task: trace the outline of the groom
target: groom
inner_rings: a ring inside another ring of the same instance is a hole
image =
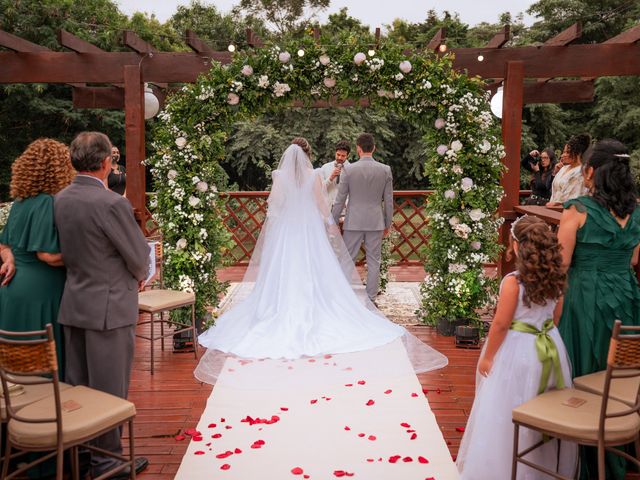
[[[382,237],[386,235],[392,223],[393,211],[393,181],[390,167],[374,160],[372,156],[375,149],[375,143],[372,134],[364,133],[357,138],[356,145],[360,160],[346,168],[347,175],[343,176],[345,180],[340,182],[338,194],[332,209],[332,214],[337,224],[348,196],[349,200],[343,227],[343,239],[354,263],[363,240],[365,245],[367,269],[367,278],[366,289],[368,297],[373,301],[378,293],[379,287]]]

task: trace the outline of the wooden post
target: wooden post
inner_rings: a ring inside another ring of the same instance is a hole
[[[144,111],[144,87],[141,74],[140,65],[124,65],[125,106],[125,136],[127,180],[127,197],[131,203],[138,221],[143,231],[146,232],[145,225],[147,216],[146,211],[145,184],[145,168],[142,163],[145,158],[145,134]]]
[[[514,208],[519,202],[520,172],[520,157],[524,80],[524,61],[509,61],[506,67],[502,114],[502,139],[505,149],[505,163],[508,170],[503,176],[501,183],[504,189],[505,195],[500,203],[499,212],[505,221],[500,231],[500,241],[503,246],[508,247],[508,242],[511,225],[516,216]],[[504,252],[499,265],[498,273],[501,277],[513,270],[513,263],[507,261]]]

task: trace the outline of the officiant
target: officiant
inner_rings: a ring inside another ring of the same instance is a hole
[[[341,176],[346,174],[345,167],[349,165],[348,157],[351,150],[348,142],[344,140],[340,140],[335,147],[335,160],[325,163],[320,169],[323,180],[328,196],[331,208],[333,205],[337,195]]]

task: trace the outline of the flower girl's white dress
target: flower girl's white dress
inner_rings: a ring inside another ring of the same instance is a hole
[[[537,396],[542,374],[542,364],[538,358],[535,345],[536,335],[517,331],[509,330],[495,357],[491,372],[486,378],[478,374],[476,380],[476,395],[457,458],[457,464],[462,480],[507,480],[511,478],[514,426],[512,422],[512,409]],[[519,298],[514,320],[527,323],[540,330],[548,319],[552,318],[556,302],[550,300],[543,306],[531,303],[531,307],[526,307],[522,300],[524,289],[520,284]],[[556,470],[557,452],[557,441],[553,440],[525,457],[552,470]],[[547,331],[558,351],[565,386],[571,386],[571,370],[566,350],[557,328]],[[560,471],[566,475],[572,475],[577,461],[577,446],[562,441],[560,455]],[[519,449],[523,450],[541,439],[541,435],[526,428],[520,428]],[[517,480],[545,480],[550,477],[519,463]],[[556,387],[556,379],[553,369],[547,384],[547,389]]]

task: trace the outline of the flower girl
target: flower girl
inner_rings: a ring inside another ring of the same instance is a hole
[[[525,215],[514,223],[511,230],[512,248],[516,258],[516,271],[509,274],[502,281],[497,309],[477,369],[476,396],[457,459],[457,464],[462,480],[509,480],[511,475],[514,430],[512,422],[512,409],[549,389],[571,386],[571,371],[564,344],[554,323],[559,317],[561,306],[556,307],[562,294],[566,276],[562,267],[562,259],[556,237],[545,222],[535,217]],[[524,457],[553,471],[557,468],[566,475],[573,475],[577,454],[577,446],[565,442],[561,443],[560,457],[557,453],[558,442],[554,440]],[[520,430],[519,448],[523,450],[541,440],[540,434],[524,428]],[[519,466],[517,479],[522,480],[545,479],[549,476],[525,466]]]

